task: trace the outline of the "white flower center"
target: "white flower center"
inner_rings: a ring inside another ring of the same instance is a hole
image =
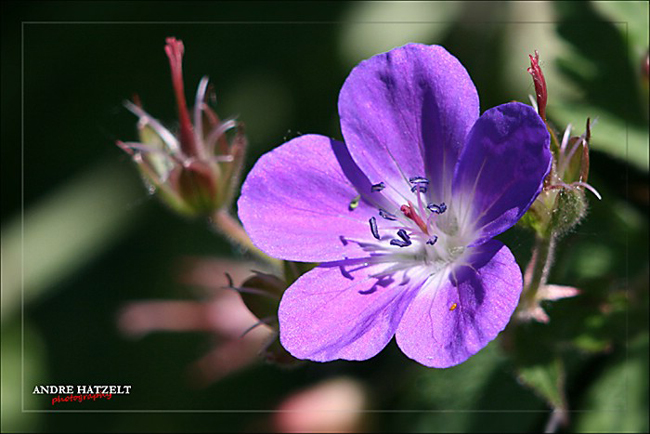
[[[404,195],[404,189],[399,193],[405,203],[399,204],[389,199],[390,209],[378,208],[378,215],[369,219],[369,231],[372,235],[372,241],[357,242],[369,253],[370,258],[369,263],[387,263],[391,264],[381,275],[390,275],[398,271],[404,271],[407,275],[411,269],[425,277],[445,272],[452,272],[455,266],[465,264],[467,247],[476,237],[473,228],[463,224],[466,220],[462,214],[464,206],[455,203],[451,197],[448,204],[444,202],[434,203],[428,193],[428,179],[421,177],[409,178],[410,191]],[[384,182],[373,185],[370,198],[385,189]],[[377,202],[386,204],[386,200]]]

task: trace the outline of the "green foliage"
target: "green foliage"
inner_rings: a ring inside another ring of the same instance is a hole
[[[517,375],[521,382],[533,389],[537,393],[547,402],[549,406],[555,409],[561,409],[565,410],[567,405],[565,395],[564,385],[565,371],[564,366],[560,358],[557,356],[543,363],[527,365],[523,364],[517,367]]]
[[[630,342],[626,352],[620,356],[615,357],[608,361],[607,368],[589,387],[580,403],[579,409],[583,411],[577,415],[574,432],[648,432],[648,396],[649,336],[646,332]]]
[[[573,49],[570,54],[559,59],[558,64],[567,79],[577,90],[582,99],[568,98],[556,94],[549,102],[549,112],[556,125],[582,125],[587,117],[597,119],[598,123],[593,132],[593,149],[608,153],[646,171],[649,167],[648,158],[649,141],[648,136],[648,106],[647,77],[642,77],[641,70],[648,48],[647,2],[556,2],[556,8],[559,15],[558,33]],[[628,46],[636,47],[629,51]]]

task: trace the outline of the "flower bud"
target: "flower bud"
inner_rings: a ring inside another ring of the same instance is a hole
[[[229,286],[239,292],[245,305],[260,321],[268,326],[275,332],[265,344],[260,354],[264,358],[266,362],[281,366],[288,367],[294,366],[303,362],[290,355],[279,342],[279,327],[277,315],[280,300],[282,295],[289,285],[283,280],[271,274],[256,272],[256,274],[244,281],[241,287],[235,289],[231,280]]]
[[[544,238],[565,234],[578,224],[586,213],[587,203],[584,190],[588,189],[600,200],[600,195],[595,188],[587,183],[589,172],[589,143],[591,136],[591,120],[587,119],[585,132],[580,136],[571,136],[572,125],[568,125],[560,144],[552,128],[547,125],[552,137],[551,149],[553,154],[553,160],[551,170],[544,182],[544,187],[519,224],[534,230],[539,237]],[[536,50],[534,57],[530,56],[531,66],[527,71],[532,75],[537,95],[537,109],[540,116],[546,123],[546,108],[548,97],[546,82],[539,63],[539,55]]]
[[[172,83],[177,105],[179,129],[175,135],[143,110],[139,102],[126,102],[125,106],[139,118],[138,129],[140,142],[117,142],[118,146],[128,153],[137,165],[151,193],[157,192],[161,200],[177,212],[189,216],[207,215],[230,206],[235,188],[238,182],[247,145],[242,124],[232,119],[222,121],[208,105],[208,80],[205,76],[200,82],[196,94],[194,107],[191,116],[186,104],[182,74],[182,60],[184,49],[182,42],[173,38],[168,38],[165,50],[169,59],[172,73]]]
[[[550,223],[556,236],[560,236],[568,232],[578,224],[586,214],[587,208],[587,201],[583,190],[576,188],[561,188],[555,196],[555,203]]]
[[[177,167],[172,174],[172,179],[176,184],[176,189],[190,208],[201,214],[207,214],[214,210],[214,204],[218,201],[217,180],[215,172],[211,166],[204,161],[193,161],[182,167]]]
[[[273,275],[259,272],[243,282],[240,293],[244,302],[250,311],[257,317],[261,319],[270,319],[269,323],[274,323],[277,330],[277,314],[280,298],[288,286],[284,281]]]

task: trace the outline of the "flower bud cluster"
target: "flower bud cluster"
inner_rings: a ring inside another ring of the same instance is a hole
[[[546,83],[540,66],[538,52],[534,57],[530,55],[531,67],[527,70],[532,76],[536,91],[536,104],[538,112],[547,125],[551,136],[551,149],[553,156],[553,161],[551,171],[545,180],[543,189],[525,216],[521,219],[520,224],[532,228],[540,238],[544,238],[560,236],[566,233],[576,226],[586,214],[587,208],[587,202],[584,190],[590,190],[599,200],[601,197],[594,187],[587,183],[589,172],[589,146],[592,124],[591,120],[587,119],[585,132],[579,136],[571,136],[572,125],[568,125],[560,142],[546,120],[546,107],[548,98]]]
[[[137,166],[151,193],[157,192],[162,201],[178,213],[188,216],[208,215],[218,210],[227,208],[232,201],[234,189],[238,182],[247,145],[242,123],[232,119],[221,120],[208,104],[208,96],[212,95],[208,85],[208,77],[203,77],[197,89],[193,111],[191,117],[185,99],[182,72],[183,42],[168,37],[165,49],[170,62],[173,87],[176,99],[180,130],[174,134],[143,110],[139,101],[125,103],[126,108],[139,117],[138,125],[139,142],[126,142],[118,141],[117,145],[130,155]]]

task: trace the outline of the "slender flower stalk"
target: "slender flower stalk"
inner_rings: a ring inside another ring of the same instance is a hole
[[[558,239],[571,230],[584,218],[587,210],[587,203],[584,190],[589,190],[600,200],[601,196],[595,188],[587,183],[589,172],[589,144],[593,123],[587,118],[585,132],[577,137],[571,136],[572,125],[568,125],[560,142],[553,128],[546,119],[546,107],[548,99],[548,92],[545,79],[539,63],[539,54],[535,50],[535,56],[530,55],[531,66],[527,71],[532,75],[536,93],[536,107],[540,116],[544,119],[551,138],[551,149],[553,156],[552,168],[544,181],[544,188],[520,223],[533,229],[535,233],[535,239],[532,256],[525,273],[522,300],[517,310],[517,318],[525,320],[534,320],[545,323],[550,320],[540,305],[543,300],[553,300],[577,295],[579,291],[575,288],[548,284],[548,276],[555,257],[555,250]]]
[[[269,256],[263,252],[254,245],[242,226],[227,210],[217,210],[210,218],[210,223],[215,230],[223,235],[243,248],[249,251],[259,258],[273,266],[278,270],[282,268],[283,261]]]
[[[545,323],[549,321],[548,317],[541,307],[539,298],[540,288],[546,287],[549,272],[553,261],[556,241],[555,237],[549,237],[545,238],[536,236],[531,259],[525,270],[524,277],[524,287],[518,310],[518,314],[519,318],[532,319]]]

